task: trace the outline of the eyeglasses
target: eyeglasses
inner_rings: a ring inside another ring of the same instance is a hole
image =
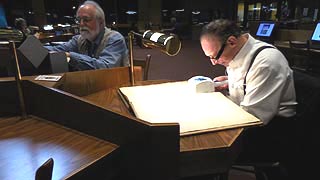
[[[223,43],[216,56],[215,57],[209,56],[210,59],[218,60],[221,56],[223,52],[226,45],[226,43]]]
[[[89,17],[85,16],[83,17],[76,17],[75,20],[76,23],[79,24],[80,24],[82,19],[83,23],[87,23],[93,20],[93,17]]]

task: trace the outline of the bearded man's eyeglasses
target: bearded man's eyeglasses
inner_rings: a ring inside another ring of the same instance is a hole
[[[93,17],[89,17],[85,16],[83,17],[76,17],[75,20],[76,23],[79,24],[80,24],[82,19],[83,23],[87,23],[93,20]]]

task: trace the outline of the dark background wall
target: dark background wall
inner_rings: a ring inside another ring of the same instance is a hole
[[[214,16],[213,12],[218,12],[221,16],[226,17],[230,17],[234,16],[235,11],[234,10],[237,2],[233,0],[200,0],[202,1],[194,0],[153,0],[149,2],[151,0],[96,0],[103,8],[106,12],[107,20],[113,21],[116,18],[113,16],[117,16],[117,20],[124,24],[127,20],[125,13],[126,11],[131,10],[139,11],[139,4],[143,5],[149,3],[152,10],[156,10],[154,13],[162,14],[157,9],[167,9],[169,12],[173,10],[180,9],[185,9],[185,14],[189,14],[193,10],[201,10],[208,11],[207,16]],[[29,19],[29,23],[33,25],[37,25],[31,17],[38,16],[48,17],[55,14],[59,17],[64,16],[74,16],[76,10],[71,7],[78,7],[84,0],[54,0],[56,1],[48,0],[27,0],[23,1],[19,0],[1,0],[5,7],[9,25],[12,25],[15,17],[24,17]],[[189,21],[191,17],[190,16],[182,16],[184,17],[183,21]],[[161,7],[154,8],[152,9],[152,4],[159,4]],[[38,12],[42,10],[41,4],[43,4],[44,12]]]

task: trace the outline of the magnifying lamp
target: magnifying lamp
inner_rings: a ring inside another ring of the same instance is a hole
[[[159,48],[164,53],[170,56],[174,56],[178,54],[181,48],[181,42],[178,37],[174,34],[165,34],[148,30],[141,34],[137,33],[133,31],[128,32],[129,40],[129,53],[130,67],[131,73],[130,71],[131,77],[131,82],[133,86],[135,84],[134,80],[133,57],[133,39],[135,35],[141,37],[142,41],[142,44],[146,47],[155,48]]]

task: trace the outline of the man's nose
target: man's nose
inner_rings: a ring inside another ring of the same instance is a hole
[[[79,25],[84,25],[85,24],[83,19],[80,19],[79,21]]]

